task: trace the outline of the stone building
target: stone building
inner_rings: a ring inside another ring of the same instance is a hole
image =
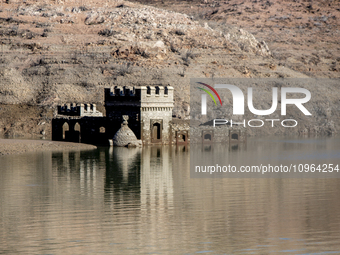
[[[216,128],[205,126],[190,127],[190,120],[177,119],[172,117],[172,110],[174,106],[174,95],[173,87],[169,86],[163,87],[164,86],[119,87],[117,86],[113,88],[105,88],[104,95],[106,116],[96,110],[96,104],[67,104],[62,106],[58,106],[58,111],[56,116],[52,121],[52,140],[78,142],[101,145],[108,145],[110,140],[116,137],[117,141],[133,141],[121,136],[115,136],[117,132],[124,134],[131,134],[132,139],[141,141],[143,145],[160,144],[188,144],[190,141],[190,132],[192,132],[192,142],[196,143],[217,142],[230,142],[245,141],[245,132],[239,128],[231,129],[228,126]],[[120,142],[116,142],[116,145],[125,146]]]
[[[154,87],[148,86],[142,86],[138,88],[118,87],[105,89],[105,105],[107,122],[110,127],[108,131],[109,137],[113,137],[117,131],[121,126],[123,114],[129,116],[129,126],[135,134],[137,138],[142,140],[144,144],[170,144],[170,123],[172,119],[172,110],[174,105],[173,92],[173,87],[169,86],[165,87],[159,86]]]
[[[172,111],[174,105],[173,92],[173,87],[169,86],[164,87],[160,86],[153,87],[149,86],[133,87],[116,87],[112,88],[106,88],[104,94],[106,117],[101,113],[96,110],[96,106],[92,104],[67,104],[63,106],[58,106],[58,111],[57,115],[52,121],[52,140],[63,141],[81,142],[95,144],[108,144],[109,139],[113,138],[117,132],[122,126],[122,116],[128,116],[128,128],[132,130],[138,140],[142,140],[144,144],[171,144],[173,139],[171,131]],[[188,136],[183,140],[188,141]]]
[[[97,111],[95,104],[77,104],[73,103],[71,104],[66,104],[62,106],[58,106],[57,115],[52,121],[52,140],[58,141],[62,141],[79,142],[93,144],[107,144],[106,129],[106,119],[101,112]]]

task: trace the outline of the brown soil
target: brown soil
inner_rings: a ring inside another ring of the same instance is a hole
[[[340,64],[339,28],[340,24],[340,1],[307,1],[301,0],[269,1],[265,0],[245,1],[232,0],[224,1],[139,1],[148,6],[136,2],[102,0],[44,1],[0,1],[0,136],[16,137],[45,135],[49,139],[51,120],[55,113],[56,105],[67,103],[94,103],[103,106],[103,88],[112,86],[165,85],[171,84],[175,89],[175,107],[173,113],[176,117],[184,118],[188,117],[189,87],[190,78],[209,77],[251,78],[280,77],[309,78],[307,77],[339,78]],[[325,95],[318,95],[319,103],[322,96],[333,98],[339,95],[339,90],[325,91]],[[338,112],[338,101],[331,99],[329,107],[331,112]],[[324,119],[324,115],[317,113],[310,124]],[[335,127],[340,125],[340,121],[337,114],[333,119]],[[313,108],[320,107],[314,103]]]

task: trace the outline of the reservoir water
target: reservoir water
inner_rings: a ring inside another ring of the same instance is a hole
[[[190,152],[195,147],[173,146],[138,148],[100,148],[94,151],[72,152],[48,152],[6,156],[0,157],[0,254],[187,254],[340,254],[340,178],[335,177],[329,178],[238,178],[193,178],[190,174]],[[256,158],[259,163],[269,157],[272,163],[288,163],[306,159],[336,163],[340,164],[340,139],[335,137],[312,139],[248,139],[247,144],[227,147],[228,157],[247,160]]]

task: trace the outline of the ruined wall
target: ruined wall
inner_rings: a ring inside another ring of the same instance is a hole
[[[171,138],[171,144],[189,144],[190,142],[190,121],[188,120],[176,119],[172,119],[171,124],[170,122]]]
[[[236,127],[230,128],[231,127],[224,125],[226,126],[219,126],[215,127],[209,126],[203,126],[191,127],[190,130],[190,142],[193,143],[226,143],[241,142],[245,142],[247,137],[246,131],[245,129],[240,127]]]
[[[102,117],[103,115],[101,112],[97,111],[96,106],[96,104],[85,104],[67,103],[69,104],[60,105],[57,107],[59,116],[60,115],[75,116],[79,116],[98,117]]]
[[[52,120],[52,140],[57,141],[82,142],[83,143],[101,145],[108,145],[108,140],[109,138],[107,130],[108,130],[107,121],[105,117],[75,117],[59,116]]]

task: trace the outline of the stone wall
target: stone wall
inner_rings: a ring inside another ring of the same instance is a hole
[[[105,117],[82,117],[58,116],[52,120],[52,140],[57,141],[61,141],[78,142],[91,144],[102,145],[107,145],[108,143],[109,136],[107,130],[108,129],[107,120]]]
[[[189,144],[190,142],[190,121],[188,120],[177,119],[173,118],[170,124],[171,135],[170,133],[171,144]]]
[[[67,103],[69,104],[60,105],[57,107],[59,116],[60,115],[75,116],[79,116],[98,117],[102,117],[103,115],[101,112],[97,111],[96,106],[96,104],[85,104]]]
[[[245,128],[237,127],[229,128],[231,127],[224,125],[226,126],[219,126],[215,127],[209,126],[201,126],[191,127],[190,130],[190,142],[193,143],[226,143],[241,142],[245,142],[247,136]]]
[[[174,105],[173,91],[173,87],[169,86],[164,87],[162,86],[141,86],[140,90],[141,100],[141,106],[144,107],[148,106],[151,107],[155,107],[159,106],[166,107],[173,107]]]
[[[142,86],[137,88],[125,86],[123,87],[116,86],[113,88],[105,89],[105,103],[106,113],[110,127],[110,133],[112,136],[117,132],[120,127],[122,115],[129,115],[129,126],[138,139],[142,139],[144,144],[165,144],[169,143],[169,139],[170,133],[169,124],[172,118],[172,110],[174,105],[173,98],[173,88],[170,86],[165,87],[159,86],[154,87],[148,86]]]
[[[94,144],[107,144],[109,139],[113,138],[117,131],[121,128],[122,116],[127,114],[129,121],[128,126],[133,131],[137,138],[142,140],[144,144],[178,144],[199,143],[211,143],[220,142],[224,143],[241,142],[245,141],[246,137],[245,130],[240,127],[231,128],[228,126],[219,126],[214,128],[208,125],[202,126],[194,125],[190,128],[190,121],[181,119],[172,118],[172,110],[174,105],[173,96],[173,88],[170,86],[165,87],[159,86],[154,87],[144,86],[138,88],[128,87],[116,87],[109,89],[105,89],[105,99],[106,117],[87,117],[83,115],[86,113],[96,112],[95,105],[81,105],[72,104],[58,107],[58,111],[59,115],[52,121],[52,126],[53,130],[52,139],[59,141],[67,141],[80,142]]]
[[[166,144],[170,143],[170,122],[172,118],[172,107],[142,107],[141,113],[141,117],[142,139],[144,144],[158,143],[159,144]]]
[[[150,86],[143,86],[140,88],[141,92],[141,117],[142,139],[144,144],[167,144],[171,143],[170,138],[170,123],[172,119],[172,110],[174,106],[173,95],[173,88],[170,86],[165,87],[161,86],[152,87]]]

